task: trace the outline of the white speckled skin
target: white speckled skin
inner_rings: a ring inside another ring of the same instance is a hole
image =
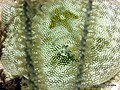
[[[59,60],[60,58],[53,64],[51,64],[53,57],[63,50],[62,46],[64,45],[68,45],[68,49],[74,54],[76,59],[78,59],[80,55],[80,51],[79,51],[81,47],[80,42],[83,36],[83,31],[85,22],[86,14],[86,8],[88,1],[87,3],[88,0],[57,0],[53,3],[48,3],[42,6],[42,12],[38,12],[32,19],[33,41],[34,43],[32,49],[33,47],[32,57],[33,57],[35,69],[38,76],[39,77],[40,87],[42,86],[44,87],[40,89],[42,90],[72,90],[76,89],[74,87],[70,87],[69,84],[74,84],[76,81],[77,69],[79,64],[80,63],[75,61],[71,62],[67,65],[58,65]],[[90,20],[86,23],[88,23],[88,33],[86,37],[85,47],[85,52],[82,53],[85,55],[84,61],[85,60],[82,78],[83,80],[82,84],[100,84],[105,82],[109,80],[116,74],[120,71],[120,55],[119,51],[120,47],[120,9],[119,7],[120,3],[116,1],[112,0],[94,0],[93,3],[92,9],[90,13]],[[23,19],[19,16],[18,16],[11,25],[8,30],[8,37],[5,42],[5,48],[3,51],[4,53],[2,57],[2,62],[4,66],[11,74],[16,75],[22,74],[25,61],[24,49],[25,47],[24,43],[25,37],[23,32],[24,28],[22,22]],[[68,23],[70,27],[65,26],[65,25],[58,22],[54,28],[50,28],[51,21],[51,17],[55,15],[55,9],[58,8],[62,8],[60,12],[63,12],[67,10],[73,13],[79,17],[76,19],[72,19],[67,17],[61,16],[62,19],[66,18]],[[10,10],[4,10],[7,14]],[[71,27],[72,32],[68,32]],[[16,26],[14,25],[12,24],[16,24]],[[65,55],[64,53],[61,55]]]

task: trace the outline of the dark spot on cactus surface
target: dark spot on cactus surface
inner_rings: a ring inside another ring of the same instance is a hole
[[[67,10],[63,11],[58,8],[56,8],[55,11],[55,15],[51,17],[51,19],[49,27],[51,29],[55,28],[57,23],[61,23],[66,27],[68,28],[66,29],[71,29],[69,24],[67,23],[67,19],[78,19],[78,16]]]
[[[59,52],[54,56],[52,58],[51,64],[52,64],[55,65],[53,64],[63,65],[67,65],[71,62],[76,61],[73,54],[72,53],[68,48],[68,46],[64,45],[62,48],[61,52]]]

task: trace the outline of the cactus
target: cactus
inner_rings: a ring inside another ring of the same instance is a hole
[[[42,3],[38,0],[25,0],[15,5],[10,4],[4,7],[2,15],[2,19],[4,24],[10,19],[9,17],[16,15],[16,17],[8,28],[7,37],[4,43],[5,47],[3,50],[3,54],[1,58],[2,63],[6,69],[13,75],[26,75],[30,84],[30,90],[73,90],[77,89],[78,90],[82,90],[82,87],[78,87],[81,84],[88,84],[92,85],[97,84],[101,84],[109,80],[113,77],[119,72],[120,64],[120,59],[119,50],[120,46],[119,44],[120,40],[119,33],[120,29],[119,25],[120,21],[119,14],[120,12],[119,7],[120,3],[116,1],[112,0],[57,0],[53,2]],[[74,86],[77,84],[78,86]]]

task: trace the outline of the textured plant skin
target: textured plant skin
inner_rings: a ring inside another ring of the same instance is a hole
[[[109,80],[113,77],[119,72],[120,64],[120,57],[119,52],[120,44],[120,26],[119,28],[120,20],[119,16],[120,12],[119,7],[120,3],[116,1],[112,0],[59,0],[54,2],[45,4],[40,7],[40,3],[37,4],[37,7],[34,6],[34,4],[29,4],[31,8],[31,13],[29,17],[31,22],[32,22],[30,26],[25,24],[24,21],[25,17],[23,13],[23,8],[14,8],[10,10],[10,6],[5,6],[3,10],[3,22],[6,23],[6,20],[9,20],[9,15],[12,16],[19,12],[18,16],[14,20],[11,24],[8,30],[8,36],[5,42],[5,49],[3,50],[2,61],[5,68],[14,75],[27,75],[34,72],[37,79],[33,81],[39,87],[39,90],[71,90],[80,89],[77,87],[75,87],[75,84],[101,84]],[[29,54],[33,62],[28,63],[27,61],[25,49],[30,48]],[[32,36],[27,37],[30,32],[24,32],[27,26],[31,31]],[[29,66],[35,67],[33,72],[29,71]],[[32,41],[31,45],[27,43],[27,39]],[[33,13],[35,8],[35,14]],[[29,78],[33,78],[28,76]],[[32,87],[34,88],[34,84]],[[12,12],[9,14],[7,13]]]

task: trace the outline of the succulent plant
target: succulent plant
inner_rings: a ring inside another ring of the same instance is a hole
[[[39,3],[39,0],[33,1],[27,0],[29,1],[23,0],[20,4],[14,5],[9,4],[4,7],[2,15],[3,15],[2,19],[4,24],[13,16],[17,15],[16,16],[11,24],[8,28],[7,37],[4,43],[5,47],[3,50],[3,54],[1,60],[5,68],[13,75],[27,75],[29,79],[30,85],[31,90],[76,90],[74,89],[80,90],[81,88],[77,86],[84,84],[85,85],[91,86],[95,84],[101,84],[109,80],[117,74],[120,70],[120,57],[119,53],[120,45],[120,26],[119,28],[120,20],[120,9],[119,7],[120,3],[116,1],[112,0],[57,0],[53,2],[43,3]]]

